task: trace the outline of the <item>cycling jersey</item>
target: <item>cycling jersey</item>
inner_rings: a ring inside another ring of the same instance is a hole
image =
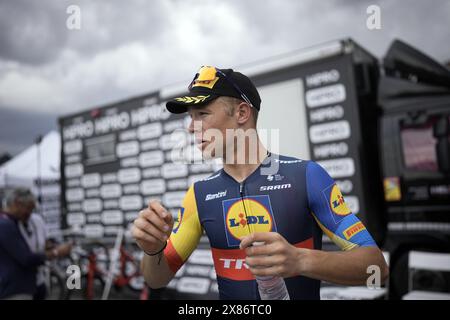
[[[205,179],[197,182],[190,187],[184,199],[171,235],[164,253],[169,266],[174,273],[180,268],[196,247],[204,230],[209,239],[216,272],[220,299],[260,299],[256,282],[245,262],[245,251],[239,249],[240,239],[252,232],[278,232],[290,243],[298,248],[321,249],[323,232],[344,251],[360,246],[377,246],[360,220],[349,209],[337,185],[324,169],[315,162],[271,154],[266,160],[268,164],[262,164],[240,184],[222,169]],[[284,279],[291,299],[320,299],[320,281],[301,276]],[[272,174],[265,173],[272,161],[279,166],[277,172]]]

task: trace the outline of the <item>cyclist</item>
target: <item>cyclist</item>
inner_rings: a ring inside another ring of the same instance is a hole
[[[175,225],[171,214],[157,201],[150,201],[148,208],[141,211],[134,223],[132,232],[139,246],[145,253],[141,266],[145,279],[151,288],[165,287],[196,247],[204,230],[209,239],[221,299],[260,299],[255,276],[277,275],[284,278],[291,299],[320,299],[320,280],[346,285],[365,284],[368,276],[367,269],[369,265],[378,265],[383,283],[388,274],[388,269],[380,250],[363,224],[349,209],[338,187],[326,171],[314,162],[275,154],[267,151],[259,139],[255,129],[261,102],[257,89],[248,77],[231,69],[220,69],[213,67],[202,67],[189,86],[189,94],[169,101],[166,105],[168,110],[173,113],[188,112],[191,118],[189,131],[194,134],[198,146],[205,157],[218,157],[223,159],[223,168],[205,179],[195,183],[187,191]],[[322,231],[344,251],[338,252],[326,252],[321,250]],[[255,242],[264,242],[259,246],[251,246]]]

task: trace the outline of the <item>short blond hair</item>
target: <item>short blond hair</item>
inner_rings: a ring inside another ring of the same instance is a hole
[[[234,97],[222,96],[218,98],[223,102],[223,103],[225,107],[227,115],[232,116],[235,112],[235,110],[236,106],[245,101],[242,100]],[[256,108],[252,107],[251,108],[253,117],[255,125],[256,126],[257,121],[259,112]]]

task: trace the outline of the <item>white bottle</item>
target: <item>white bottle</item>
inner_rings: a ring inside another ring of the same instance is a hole
[[[284,280],[282,277],[276,276],[255,276],[257,282],[261,300],[290,300],[289,294]],[[254,242],[253,245],[256,246],[263,245],[265,242]]]

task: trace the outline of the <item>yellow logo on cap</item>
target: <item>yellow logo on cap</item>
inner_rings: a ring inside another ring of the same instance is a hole
[[[217,81],[218,81],[219,77],[215,77],[214,80],[201,80],[199,76],[199,79],[196,79],[193,84],[192,87],[205,87],[211,89],[212,89]]]
[[[334,185],[331,191],[330,196],[330,206],[333,212],[338,215],[343,216],[347,215],[351,213],[350,209],[348,208],[340,191],[337,185]]]
[[[199,96],[193,97],[189,97],[187,96],[183,97],[175,98],[176,101],[187,103],[192,103],[196,104],[198,103],[203,102],[211,95],[207,95],[205,96],[201,95]]]

